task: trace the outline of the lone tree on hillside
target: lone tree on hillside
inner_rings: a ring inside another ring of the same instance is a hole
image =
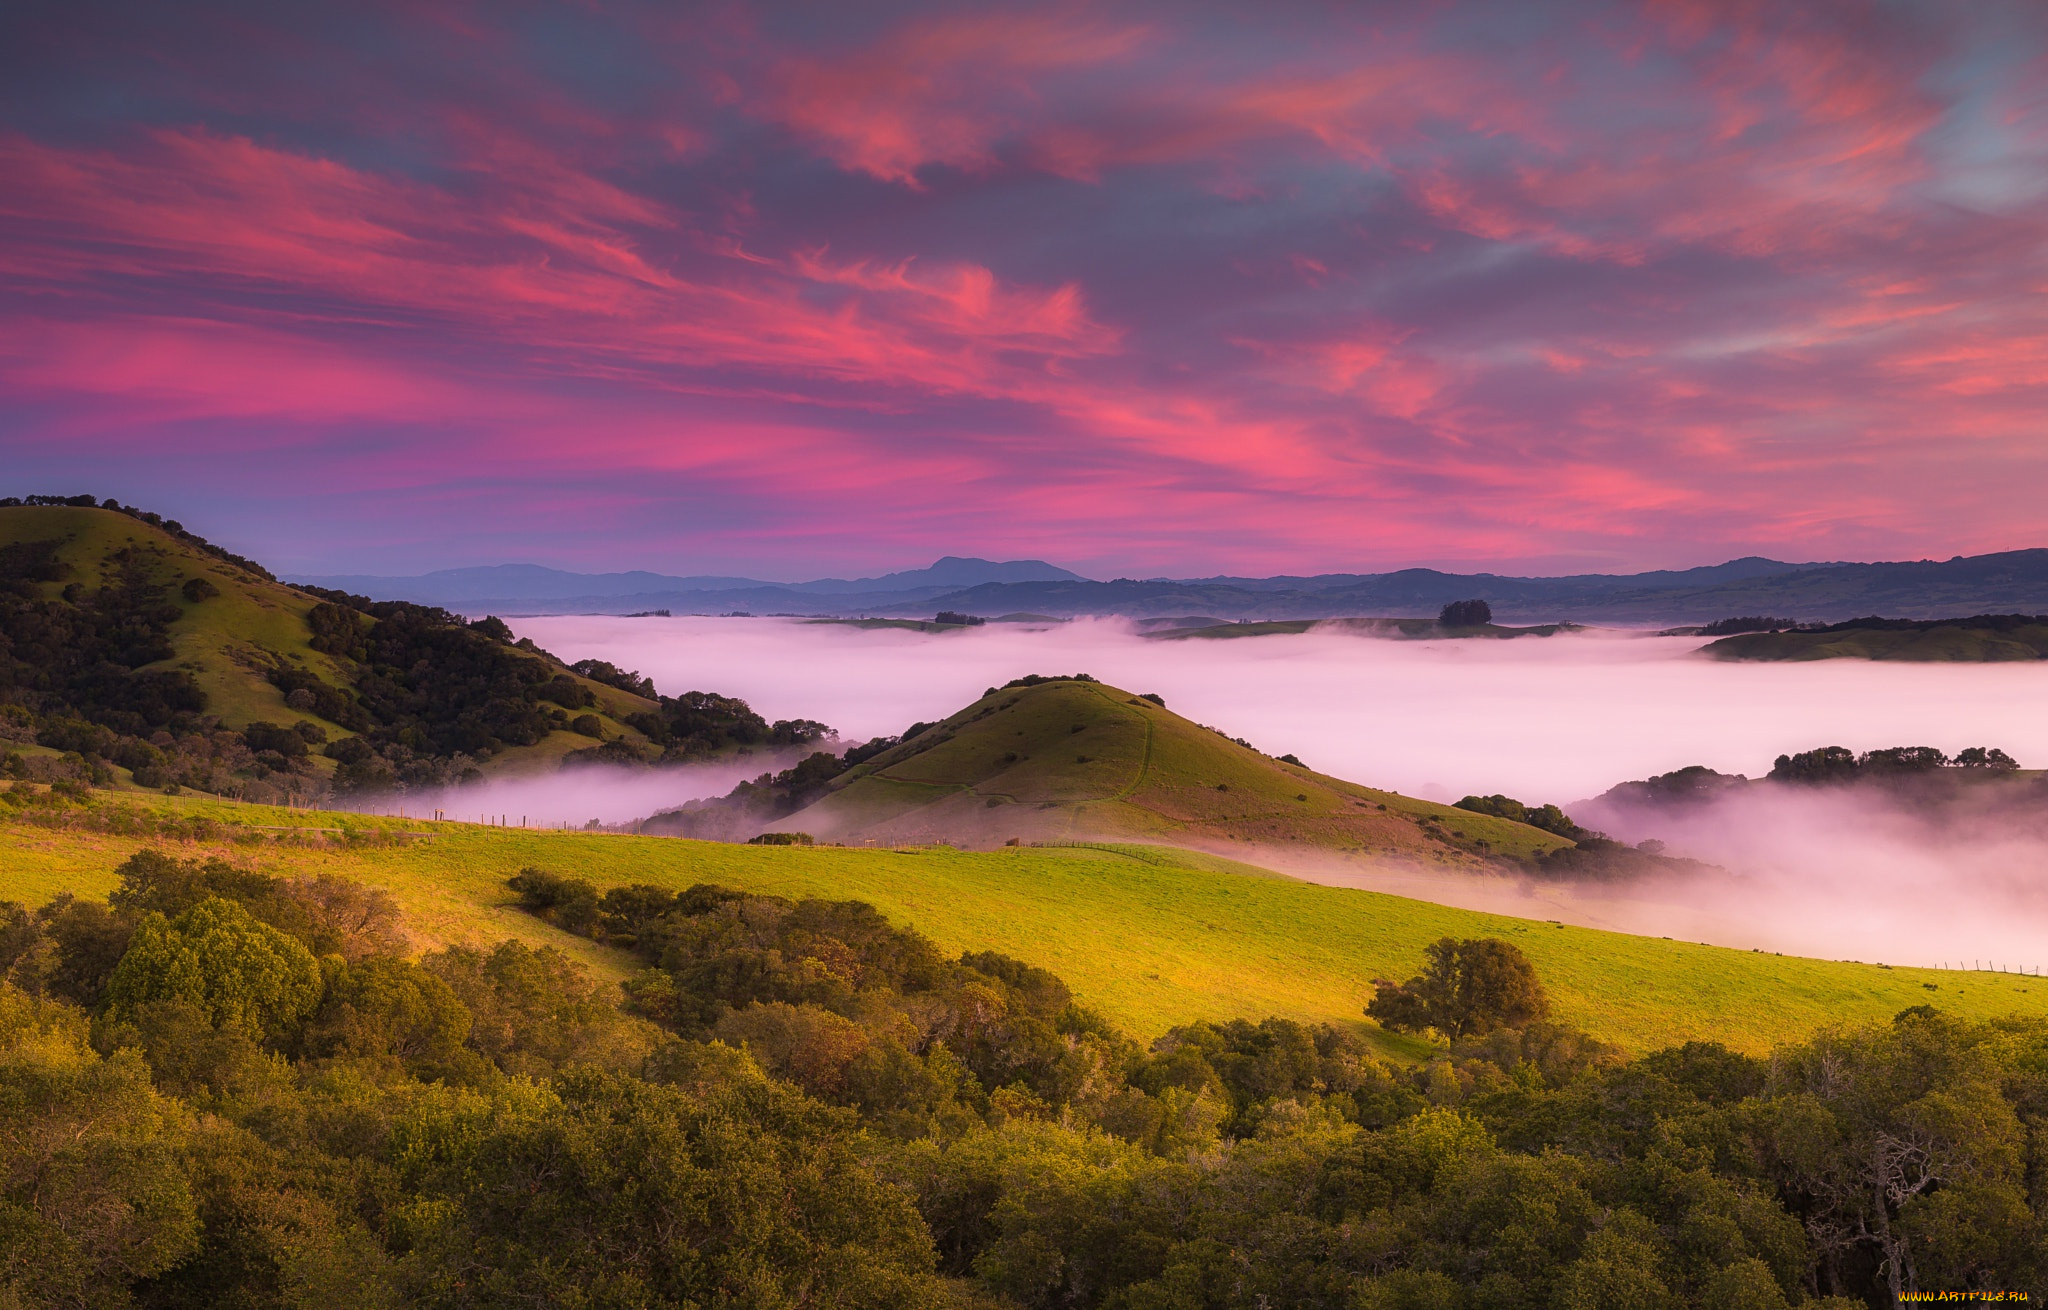
[[[1532,965],[1515,945],[1493,938],[1458,940],[1446,937],[1427,947],[1428,962],[1421,974],[1404,984],[1375,979],[1376,995],[1365,1012],[1390,1029],[1415,1030],[1433,1027],[1453,1038],[1478,1035],[1500,1028],[1520,1028],[1549,1017],[1548,997]]]
[[[1482,598],[1449,603],[1440,610],[1439,623],[1446,627],[1474,627],[1490,624],[1492,620],[1490,605]]]

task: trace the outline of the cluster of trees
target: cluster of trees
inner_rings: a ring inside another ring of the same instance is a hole
[[[1723,774],[1706,766],[1694,765],[1640,780],[1621,783],[1610,789],[1602,799],[1654,805],[1695,805],[1713,800],[1732,790],[1745,786],[1748,780],[1744,775]]]
[[[1456,808],[1524,823],[1567,839],[1574,844],[1540,853],[1519,865],[1544,877],[1581,880],[1617,881],[1666,874],[1716,873],[1721,871],[1701,861],[1666,855],[1665,843],[1652,838],[1632,845],[1611,839],[1603,833],[1581,827],[1556,805],[1529,806],[1503,795],[1467,796],[1456,803]],[[1648,786],[1653,784],[1623,784],[1627,786]]]
[[[955,611],[940,611],[934,616],[933,623],[940,626],[977,626],[986,625],[987,619]]]
[[[1756,632],[1773,632],[1798,629],[1802,626],[1797,620],[1762,616],[1741,616],[1722,619],[1705,624],[1700,629],[1700,634],[1706,636],[1725,636]]]
[[[1777,757],[1767,779],[1773,782],[1803,784],[1832,784],[1874,780],[1922,778],[1946,770],[1995,775],[2016,771],[2020,765],[2001,748],[1969,747],[1951,757],[1931,746],[1897,747],[1858,753],[1837,745]]]
[[[1489,603],[1482,599],[1471,599],[1447,604],[1441,608],[1438,621],[1444,628],[1459,628],[1484,626],[1492,623],[1492,613]]]
[[[271,677],[291,697],[304,693],[308,707],[358,735],[337,743],[327,752],[338,761],[337,786],[345,790],[371,790],[397,785],[431,785],[459,779],[471,763],[511,748],[536,744],[554,730],[568,727],[574,713],[597,704],[593,692],[527,640],[517,641],[502,620],[490,617],[470,622],[443,609],[404,602],[377,602],[343,593],[308,588],[325,599],[308,614],[312,646],[342,662],[353,678],[345,694],[300,669],[276,668]]]
[[[1588,835],[1556,804],[1530,806],[1500,793],[1486,796],[1468,795],[1455,803],[1455,808],[1525,824],[1571,840]]]
[[[800,746],[829,739],[835,735],[825,723],[801,719],[766,722],[744,700],[693,690],[676,697],[658,696],[656,709],[631,714],[625,721],[650,739],[661,750],[661,762],[680,762],[705,758],[737,748]]]
[[[1543,1017],[1540,985],[1513,949],[1485,941],[1438,942],[1418,979],[1383,990],[1447,1036],[1428,1061],[1397,1069],[1372,1056],[1359,1030],[1278,1020],[1188,1024],[1141,1044],[1088,1011],[1055,976],[991,952],[947,956],[864,905],[756,897],[720,887],[608,889],[529,869],[511,883],[535,913],[640,958],[626,1014],[559,953],[510,943],[409,955],[388,897],[331,879],[275,879],[222,863],[142,855],[123,865],[114,897],[0,911],[0,1303],[27,1306],[400,1306],[1325,1307],[1335,1310],[1625,1307],[1854,1310],[1929,1289],[2048,1293],[2048,1023],[1962,1024],[1922,1006],[1872,1029],[1827,1033],[1761,1061],[1701,1042],[1631,1060]]]

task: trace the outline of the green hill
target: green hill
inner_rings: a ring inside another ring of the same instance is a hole
[[[1922,662],[2000,662],[2048,659],[2048,616],[2014,615],[1985,615],[1947,620],[1858,619],[1814,629],[1750,633],[1723,638],[1708,645],[1704,650],[1716,659],[1754,661],[1805,661],[1835,658]]]
[[[1127,691],[1093,681],[1059,679],[993,690],[969,706],[837,777],[825,797],[772,826],[836,840],[894,842],[943,840],[981,846],[1048,840],[1139,840],[1227,850],[1253,843],[1287,844],[1445,865],[1474,865],[1490,854],[1524,858],[1571,843],[1533,827],[1350,783],[1265,754]]]
[[[579,750],[638,760],[712,753],[734,744],[796,744],[825,735],[821,724],[766,724],[743,703],[701,693],[662,699],[642,680],[602,665],[567,666],[491,619],[471,623],[442,610],[293,587],[154,514],[94,504],[80,496],[75,503],[0,503],[0,764],[12,776],[118,786],[175,786],[260,800],[315,799],[332,787],[441,783],[480,773],[552,768]]]
[[[103,897],[122,858],[147,845],[185,856],[220,855],[241,866],[278,874],[336,874],[390,889],[419,948],[511,938],[553,944],[615,980],[627,976],[628,958],[518,912],[503,879],[530,865],[612,886],[639,882],[677,890],[705,882],[769,894],[865,900],[950,951],[995,950],[1055,972],[1123,1028],[1149,1038],[1193,1019],[1284,1017],[1359,1024],[1375,978],[1412,976],[1433,939],[1493,935],[1513,941],[1535,962],[1563,1021],[1637,1053],[1700,1038],[1759,1053],[1828,1025],[1882,1020],[1921,1002],[1965,1018],[2048,1012],[2048,982],[2032,978],[1821,961],[1618,934],[1467,911],[1382,894],[1303,883],[1215,857],[1156,847],[1003,848],[981,852],[936,848],[765,847],[600,833],[538,831],[288,810],[201,799],[94,794],[87,807],[0,809],[0,898],[36,904],[61,891]],[[1391,1054],[1420,1051],[1407,1038],[1377,1036]]]

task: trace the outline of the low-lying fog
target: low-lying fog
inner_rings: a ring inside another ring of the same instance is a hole
[[[1144,640],[1122,622],[1080,621],[1037,631],[1002,623],[943,635],[769,619],[558,617],[516,619],[514,629],[565,659],[599,658],[647,674],[665,694],[697,688],[741,696],[768,718],[812,718],[862,740],[952,713],[991,686],[1024,674],[1087,672],[1133,692],[1160,692],[1174,711],[1336,776],[1439,800],[1500,791],[1526,800],[1564,803],[1599,793],[1615,783],[1697,763],[1756,776],[1780,753],[1833,743],[1859,750],[1904,744],[2001,746],[2028,765],[2048,764],[2048,663],[1968,666],[1826,661],[1795,664],[1726,664],[1694,656],[1700,639],[1601,635],[1418,642],[1316,634],[1227,639]]]
[[[767,718],[817,718],[857,741],[951,713],[990,687],[1024,674],[1086,672],[1133,691],[1158,692],[1175,711],[1337,776],[1441,800],[1499,791],[1529,802],[1555,802],[1627,841],[1658,836],[1676,853],[1723,865],[1729,878],[1625,887],[1562,887],[1496,879],[1445,883],[1398,872],[1291,863],[1297,875],[1527,915],[1789,953],[1901,963],[2048,964],[2048,839],[2007,824],[1931,825],[1865,799],[1827,793],[1753,794],[1680,817],[1596,811],[1581,804],[1615,784],[1695,764],[1760,777],[1777,754],[1820,746],[2000,746],[2028,766],[2048,765],[2048,664],[1940,665],[1846,661],[1730,665],[1698,657],[1699,639],[1592,634],[1494,641],[1398,642],[1337,634],[1147,641],[1121,621],[1083,621],[1037,629],[1003,623],[944,635],[772,619],[556,617],[517,619],[514,628],[565,659],[600,658],[650,676],[665,693],[707,689],[744,698]],[[748,767],[667,778],[531,782],[534,810],[554,786],[579,787],[576,814],[613,820],[726,789]],[[465,808],[520,812],[494,789]]]

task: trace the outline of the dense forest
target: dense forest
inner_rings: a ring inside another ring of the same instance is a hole
[[[383,893],[332,878],[288,879],[147,852],[125,862],[111,898],[0,906],[0,1303],[25,1306],[871,1306],[1503,1308],[1880,1306],[1916,1289],[2048,1290],[2041,1217],[2048,1202],[2048,1023],[1960,1024],[1923,1005],[1874,1030],[1830,1032],[1761,1060],[1700,1043],[1632,1060],[1546,1018],[1540,980],[1505,942],[1441,942],[1384,1016],[1433,1036],[1438,1055],[1405,1067],[1375,1057],[1365,1029],[1270,1020],[1186,1024],[1147,1044],[1117,1031],[1047,972],[989,952],[949,956],[862,904],[756,897],[718,887],[598,889],[573,877],[523,869],[508,884],[529,911],[640,961],[622,1007],[558,952],[510,943],[408,954],[403,924]]]

